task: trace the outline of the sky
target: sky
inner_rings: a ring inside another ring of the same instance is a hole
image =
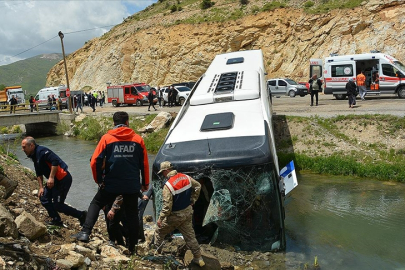
[[[0,65],[6,65],[21,60],[42,54],[57,53],[62,53],[61,41],[57,33],[60,31],[65,35],[63,39],[65,54],[73,52],[80,48],[88,41],[95,37],[101,36],[108,31],[115,25],[122,23],[125,18],[143,9],[158,0],[134,0],[130,1],[112,0],[100,0],[96,1],[86,0],[38,0],[34,1],[28,0],[24,1],[16,0],[0,0]]]

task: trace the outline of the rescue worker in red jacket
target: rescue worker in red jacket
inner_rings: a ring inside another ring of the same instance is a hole
[[[165,183],[162,193],[163,201],[162,208],[157,223],[158,227],[155,233],[155,244],[159,252],[161,250],[165,236],[177,228],[181,232],[187,245],[193,253],[193,262],[202,267],[205,265],[201,255],[201,250],[196,238],[192,223],[193,210],[192,206],[197,200],[199,196],[201,188],[201,184],[186,174],[179,173],[173,169],[172,164],[168,161],[160,163],[160,170],[157,174],[163,174],[164,177],[169,179]]]
[[[92,170],[94,180],[100,187],[97,193],[90,204],[86,220],[81,231],[71,237],[80,241],[89,242],[89,236],[99,215],[99,211],[105,206],[113,203],[117,196],[122,195],[125,206],[125,214],[127,219],[129,231],[129,239],[128,248],[131,253],[134,252],[137,241],[139,227],[138,218],[138,196],[139,190],[146,191],[149,187],[149,168],[147,152],[143,139],[130,128],[128,127],[129,121],[129,117],[126,112],[121,111],[114,113],[113,119],[115,127],[102,137],[95,150],[92,156],[90,165]]]
[[[49,225],[62,226],[64,225],[58,212],[64,213],[66,215],[74,217],[80,221],[80,225],[83,225],[87,211],[80,211],[64,203],[72,183],[72,177],[68,170],[67,164],[51,150],[43,146],[37,145],[33,137],[25,137],[21,143],[22,149],[25,153],[34,163],[35,170],[39,186],[38,196],[42,204],[46,209],[51,220],[45,223]],[[43,186],[43,175],[48,179],[45,186]]]

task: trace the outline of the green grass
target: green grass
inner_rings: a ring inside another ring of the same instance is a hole
[[[359,7],[364,0],[345,0],[341,1],[335,0],[331,0],[329,1],[325,0],[320,4],[316,5],[313,1],[308,1],[303,4],[303,7],[306,12],[312,14],[326,13],[336,9],[348,9],[352,8]]]
[[[380,162],[376,163],[370,162],[364,162],[360,163],[351,157],[337,155],[333,155],[328,157],[309,157],[303,154],[295,154],[291,153],[287,154],[283,153],[278,153],[279,161],[280,164],[287,164],[289,161],[294,160],[297,170],[310,170],[317,173],[335,175],[356,176],[366,178],[371,178],[381,180],[391,180],[401,182],[405,182],[405,167],[400,163],[394,163]]]
[[[81,139],[91,141],[96,141],[100,140],[103,135],[107,133],[107,131],[113,128],[113,122],[111,117],[85,117],[82,122],[75,123],[72,129],[74,135]],[[145,144],[149,153],[157,153],[160,147],[163,143],[169,128],[164,128],[162,130],[148,134],[144,139]],[[144,127],[151,123],[156,116],[156,114],[150,114],[143,117],[144,116],[134,117],[130,117],[129,127],[139,134],[139,130]],[[63,124],[58,124],[57,128],[58,134],[63,134],[70,130],[70,126]]]

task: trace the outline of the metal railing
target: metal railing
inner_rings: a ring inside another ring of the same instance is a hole
[[[39,107],[37,103],[32,104],[32,108],[30,104],[20,104],[14,105],[4,104],[0,105],[0,113],[2,114],[6,113],[13,114],[17,113],[19,114],[24,113],[26,114],[34,112],[39,112],[42,110],[56,110],[61,111],[61,108],[59,103],[54,104],[48,104],[45,106],[40,106]],[[51,108],[56,108],[54,109]]]

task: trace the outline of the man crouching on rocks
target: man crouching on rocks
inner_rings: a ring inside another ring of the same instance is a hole
[[[155,244],[159,252],[163,243],[164,237],[169,233],[176,229],[178,229],[182,234],[187,245],[193,253],[193,262],[202,267],[205,265],[201,255],[201,249],[196,239],[194,230],[192,224],[193,209],[192,207],[198,198],[201,190],[201,184],[189,176],[173,170],[172,164],[168,161],[160,163],[160,170],[157,174],[163,174],[164,178],[168,178],[163,188],[163,203],[159,218],[157,222],[158,227],[155,233]]]
[[[82,226],[86,217],[87,211],[80,211],[64,203],[72,183],[72,177],[68,170],[68,166],[62,159],[49,149],[43,146],[37,145],[33,137],[27,137],[21,141],[22,149],[25,153],[34,163],[35,170],[39,186],[38,197],[50,216],[51,220],[47,222],[48,225],[63,226],[63,223],[58,212],[64,213],[66,215],[78,218]],[[43,186],[43,175],[48,179],[45,186]]]

